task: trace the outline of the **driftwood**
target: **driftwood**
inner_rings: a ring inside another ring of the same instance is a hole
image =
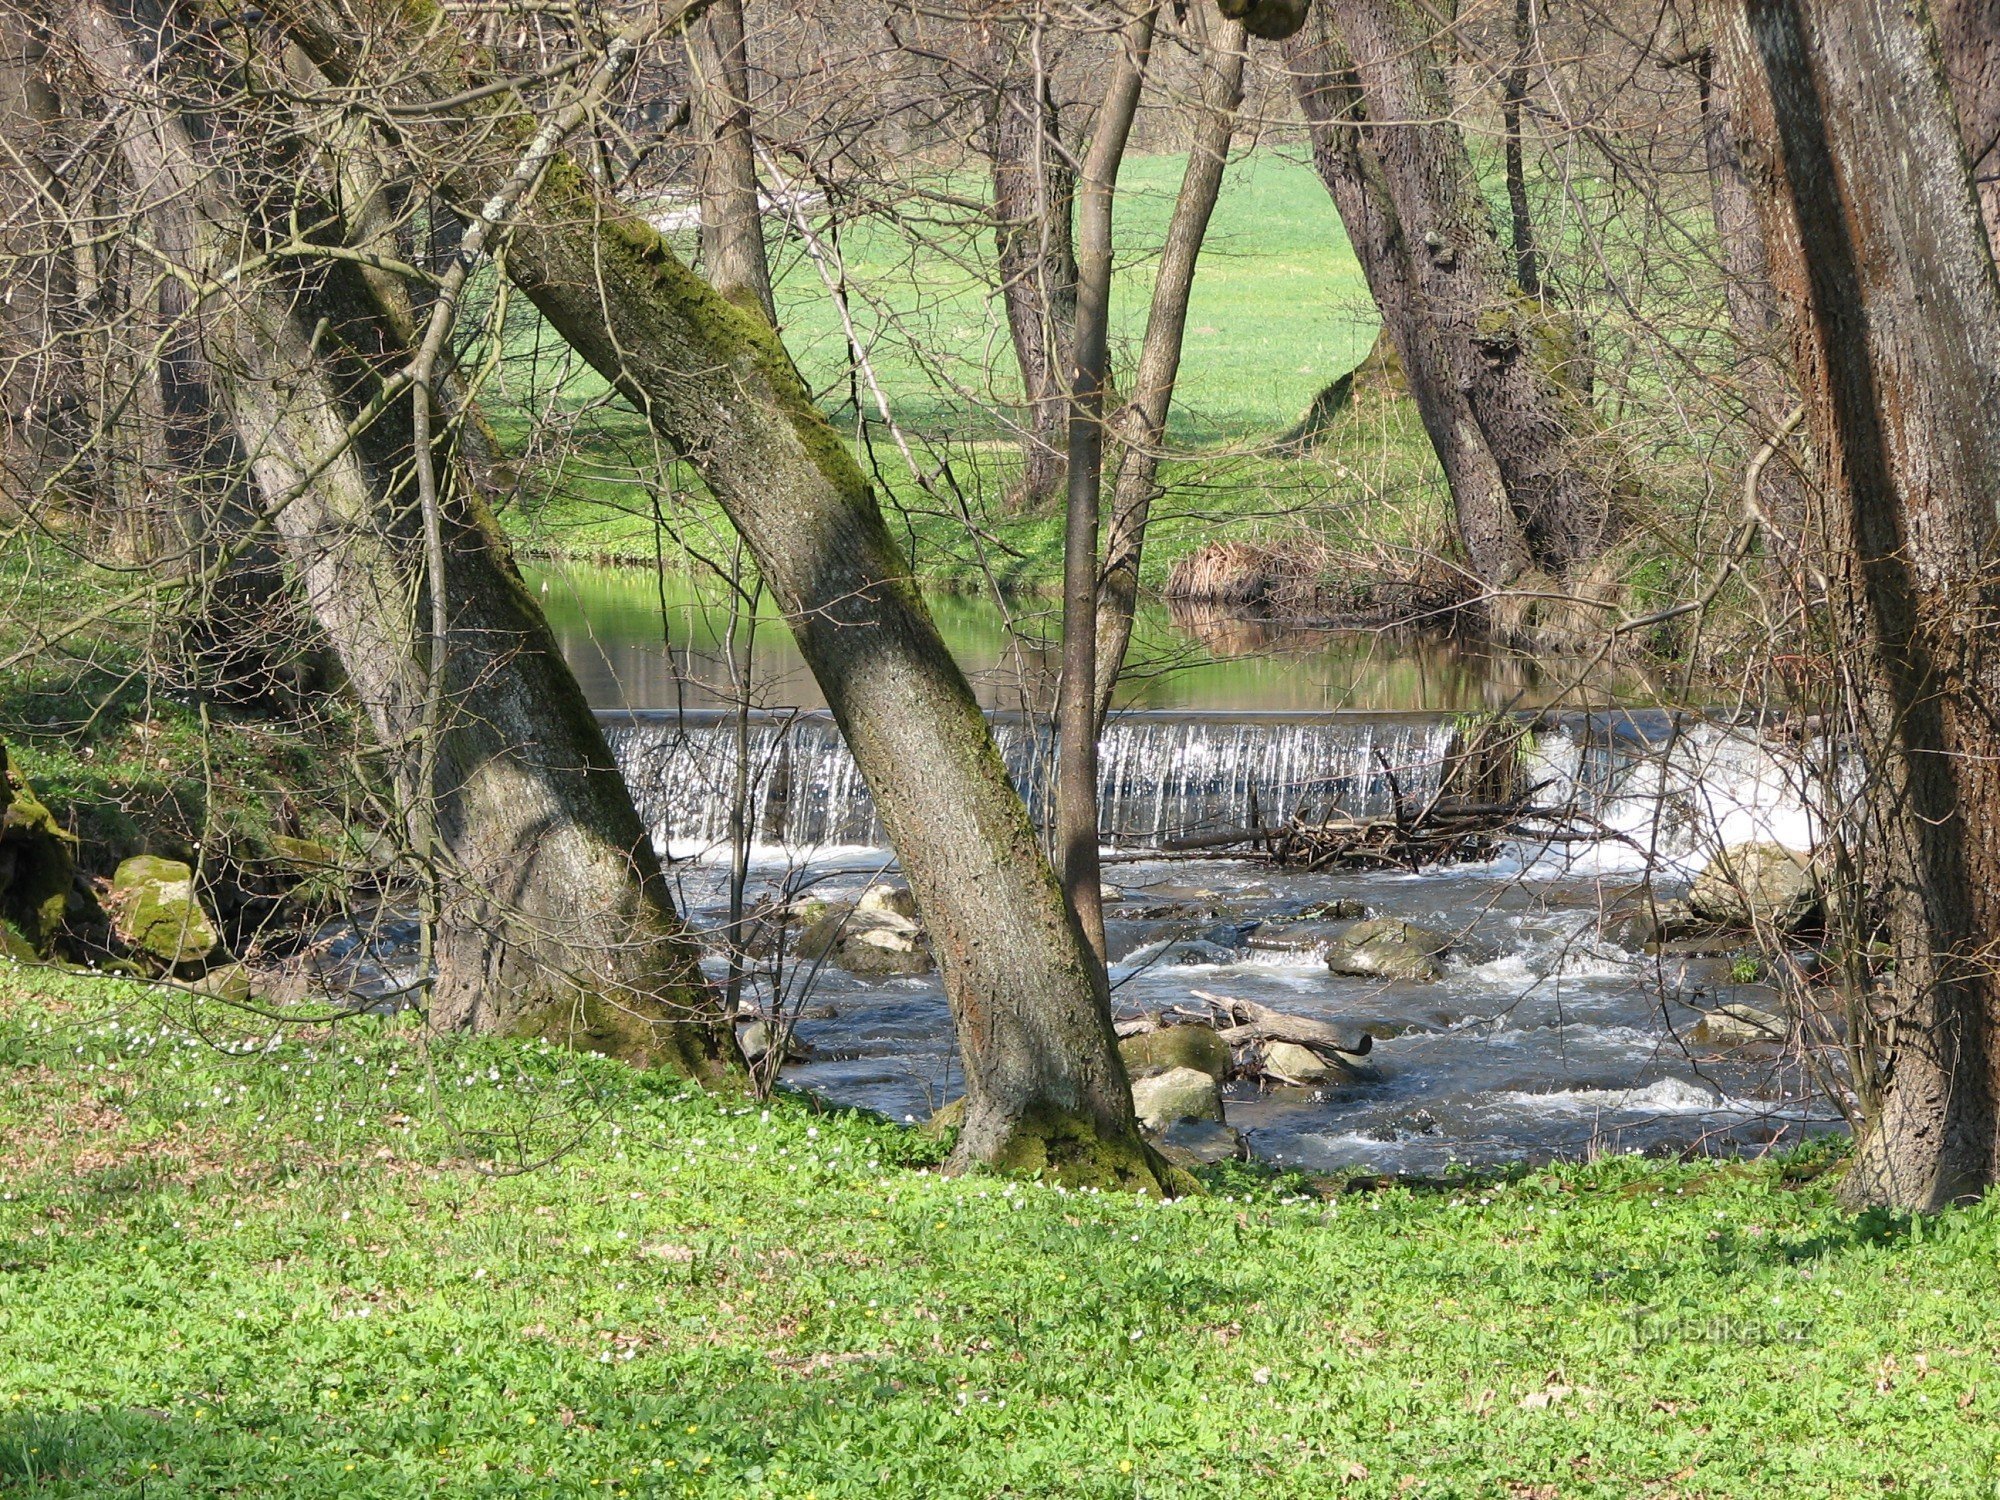
[[[1191,993],[1213,1006],[1220,1037],[1238,1052],[1264,1042],[1284,1042],[1303,1047],[1330,1064],[1358,1070],[1373,1047],[1374,1035],[1365,1031],[1347,1032],[1326,1021],[1280,1012],[1252,1001],[1196,990]]]

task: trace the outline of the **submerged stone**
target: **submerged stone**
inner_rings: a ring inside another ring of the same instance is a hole
[[[137,855],[122,861],[113,877],[110,902],[114,932],[124,945],[173,966],[201,961],[215,951],[219,942],[217,931],[195,894],[192,869],[185,863],[151,855]]]

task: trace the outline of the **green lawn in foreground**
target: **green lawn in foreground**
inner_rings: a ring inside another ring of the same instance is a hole
[[[1766,1164],[1689,1167],[1622,1159],[1537,1173],[1487,1191],[1390,1189],[1321,1199],[1300,1181],[1223,1175],[1207,1197],[1168,1205],[929,1171],[936,1149],[915,1134],[858,1117],[713,1097],[597,1061],[492,1041],[422,1046],[404,1026],[371,1021],[268,1049],[221,1013],[192,1014],[143,990],[7,971],[0,995],[0,1484],[33,1496],[989,1496],[1678,1496],[1992,1495],[2000,1402],[2000,1207],[1992,1202],[1924,1225],[1836,1213],[1826,1189]],[[510,1176],[501,1168],[567,1145],[557,1164]]]

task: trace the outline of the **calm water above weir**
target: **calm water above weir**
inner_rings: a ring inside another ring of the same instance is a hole
[[[1689,722],[1641,706],[1643,683],[1598,679],[1579,692],[1560,669],[1483,656],[1448,641],[1371,633],[1287,632],[1241,622],[1181,621],[1154,611],[1141,632],[1148,659],[1165,669],[1107,734],[1103,756],[1107,878],[1124,896],[1108,909],[1120,1013],[1189,1003],[1197,989],[1364,1027],[1376,1036],[1373,1079],[1314,1090],[1233,1085],[1227,1114],[1260,1156],[1317,1167],[1419,1172],[1617,1149],[1738,1150],[1838,1127],[1783,1049],[1698,1047],[1691,1036],[1702,1011],[1730,1000],[1777,1008],[1725,958],[1650,955],[1624,945],[1603,915],[1649,878],[1662,896],[1675,894],[1719,845],[1755,836],[1806,845],[1813,825],[1792,768],[1752,732]],[[724,615],[677,579],[665,597],[650,572],[564,569],[531,573],[565,649],[605,717],[614,749],[698,925],[724,921],[727,805],[737,746]],[[1149,854],[1161,838],[1334,804],[1356,811],[1434,787],[1453,716],[1469,709],[1560,705],[1533,741],[1538,800],[1572,804],[1603,837],[1506,846],[1488,863],[1429,872],[1301,874],[1237,860],[1167,861]],[[782,626],[766,618],[752,652],[751,813],[757,829],[750,898],[809,887],[815,896],[852,895],[894,869],[859,778]],[[919,1118],[958,1092],[951,1022],[936,978],[866,980],[826,967],[813,976],[798,1034],[812,1055],[786,1076],[834,1099]],[[1321,950],[1276,951],[1259,925],[1337,896],[1456,936],[1436,983],[1386,983],[1331,975]],[[947,598],[935,612],[990,709],[1008,763],[1033,799],[1048,747],[1021,708],[1047,702],[1037,653],[1013,650],[996,609]]]

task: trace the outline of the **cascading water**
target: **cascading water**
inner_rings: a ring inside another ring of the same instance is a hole
[[[1454,733],[1454,720],[1444,715],[1132,714],[1113,721],[1100,750],[1101,823],[1107,842],[1151,847],[1175,836],[1282,823],[1296,812],[1312,815],[1385,811],[1397,792],[1417,804],[1434,791]],[[756,715],[749,720],[750,804],[757,844],[795,849],[830,846],[879,846],[886,842],[861,778],[829,715]],[[606,716],[607,736],[657,842],[680,853],[712,847],[726,839],[739,735],[735,716],[725,713]],[[1051,748],[1047,731],[1016,716],[995,715],[992,726],[1002,757],[1032,806],[1043,801]]]

